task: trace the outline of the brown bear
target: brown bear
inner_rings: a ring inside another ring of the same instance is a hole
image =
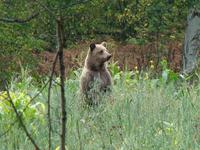
[[[80,91],[86,103],[90,105],[94,105],[99,104],[101,95],[102,95],[102,93],[110,90],[112,82],[111,81],[111,76],[107,68],[107,63],[106,63],[112,56],[107,50],[107,46],[106,42],[102,42],[101,44],[91,44],[86,57],[84,66],[80,79]]]

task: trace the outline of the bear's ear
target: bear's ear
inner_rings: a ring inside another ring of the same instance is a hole
[[[105,42],[103,42],[100,44],[107,48],[107,43]]]
[[[90,49],[92,52],[95,48],[97,46],[93,43],[91,44],[90,45]]]

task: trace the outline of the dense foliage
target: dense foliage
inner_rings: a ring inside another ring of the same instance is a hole
[[[5,63],[0,64],[1,71],[0,75],[6,77],[20,68],[15,65],[23,64],[27,65],[28,61],[29,66],[34,64],[34,61],[31,56],[32,51],[50,50],[54,50],[56,45],[56,31],[54,15],[61,13],[64,18],[65,42],[65,46],[69,46],[76,42],[86,39],[97,38],[97,36],[109,35],[119,40],[125,40],[137,44],[143,44],[149,41],[159,41],[173,39],[180,39],[180,34],[183,38],[183,30],[184,32],[186,18],[189,8],[198,3],[196,0],[190,1],[174,0],[140,0],[142,1],[134,0],[115,0],[111,1],[107,0],[76,1],[70,0],[66,1],[48,0],[33,1],[31,2],[24,0],[17,1],[15,0],[5,0],[0,2],[0,51],[1,49],[0,58]],[[27,22],[21,23],[14,23],[8,20],[25,20],[34,14],[38,14]]]

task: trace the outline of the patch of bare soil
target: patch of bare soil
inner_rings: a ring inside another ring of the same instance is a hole
[[[160,62],[163,58],[167,60],[169,63],[169,67],[173,70],[177,72],[181,71],[182,63],[182,50],[181,52],[182,44],[179,42],[171,42],[164,46],[159,46],[155,43],[148,44],[143,46],[133,45],[132,44],[122,45],[113,44],[110,47],[108,42],[108,49],[113,55],[113,57],[111,61],[117,61],[119,65],[122,70],[126,68],[127,69],[132,70],[137,66],[139,70],[140,69],[145,69],[149,67],[150,65],[150,61],[154,61],[153,62],[155,69],[159,70]],[[83,66],[85,57],[88,49],[89,43],[80,43],[77,48],[73,48],[65,50],[64,53],[64,61],[66,69],[66,75],[72,70]],[[34,54],[34,55],[39,61],[37,68],[37,72],[41,75],[47,75],[50,73],[54,59],[56,54],[54,53],[48,52],[46,51],[38,54]],[[55,70],[57,76],[59,74],[59,70],[58,61]]]
[[[46,51],[38,54],[34,54],[37,59],[38,57],[39,62],[37,68],[37,72],[41,75],[49,75],[52,69],[52,67],[56,54],[57,53],[48,52]],[[80,66],[77,60],[78,58],[79,52],[75,50],[73,51],[65,51],[64,54],[64,62],[65,66],[66,74],[70,72],[69,71],[74,69]],[[59,59],[56,64],[55,70],[55,74],[58,75],[59,73]]]
[[[143,46],[128,45],[120,46],[115,50],[114,51],[114,57],[115,61],[118,61],[120,66],[122,69],[126,68],[131,70],[134,69],[135,66],[137,66],[139,70],[142,69],[147,69],[150,65],[150,61],[153,61],[153,63],[156,69],[159,69],[161,60],[166,59],[168,62],[171,69],[177,72],[181,71],[182,61],[182,52],[181,50],[182,46],[180,42],[172,42],[174,43],[169,43],[168,45],[157,48],[157,44],[155,43],[148,44]]]

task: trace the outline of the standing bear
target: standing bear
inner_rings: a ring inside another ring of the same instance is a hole
[[[102,42],[101,44],[91,44],[86,57],[84,67],[81,75],[80,82],[80,91],[82,96],[87,104],[91,105],[95,105],[99,104],[103,92],[109,91],[111,87],[112,82],[111,81],[111,76],[107,68],[107,61],[113,56],[109,53],[108,52],[106,46],[107,46],[106,42]]]

